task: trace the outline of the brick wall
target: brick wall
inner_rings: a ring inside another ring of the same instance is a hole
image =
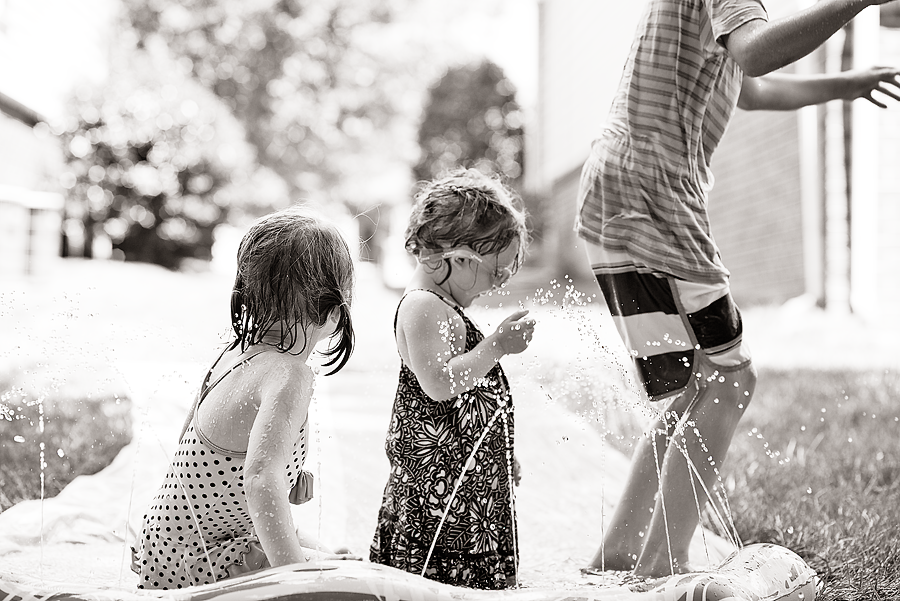
[[[792,112],[751,112],[737,111],[713,159],[712,165],[716,180],[710,199],[710,215],[713,233],[726,265],[732,273],[732,291],[738,303],[745,305],[779,303],[804,293],[804,262],[802,241],[799,148],[797,114]]]
[[[899,103],[888,100],[889,108],[879,112],[881,137],[879,148],[879,215],[878,250],[879,262],[877,273],[878,281],[879,313],[885,316],[892,316],[895,320],[900,313],[900,108]],[[900,29],[881,29],[881,53],[885,64],[896,64],[900,58]]]

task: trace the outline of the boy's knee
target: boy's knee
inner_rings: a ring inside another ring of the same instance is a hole
[[[732,367],[726,367],[710,364],[708,370],[703,370],[701,387],[708,389],[707,394],[714,396],[721,402],[726,402],[742,413],[747,407],[754,393],[757,380],[757,371],[752,361],[748,360],[741,365]]]
[[[752,362],[749,362],[732,375],[732,385],[738,393],[738,408],[743,412],[749,404],[753,396],[755,389],[758,376],[755,366]]]

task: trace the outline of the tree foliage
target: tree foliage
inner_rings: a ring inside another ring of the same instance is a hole
[[[515,97],[516,91],[499,66],[486,60],[478,64],[450,68],[430,90],[418,138],[422,156],[414,169],[415,177],[420,180],[432,179],[451,167],[463,165],[503,174],[513,183],[518,182],[523,170],[523,136],[522,113]]]
[[[394,76],[402,73],[402,62],[413,58],[383,55],[378,32],[390,21],[394,3],[402,0],[275,0],[249,3],[242,0],[124,0],[129,21],[143,44],[160,38],[199,83],[222,100],[245,127],[247,139],[257,150],[260,163],[282,176],[295,191],[304,194],[325,192],[345,174],[340,160],[348,154],[364,151],[372,140],[386,131],[397,112],[396,101],[403,95]]]
[[[408,45],[407,29],[389,31],[393,10],[414,0],[265,0],[249,3],[236,0],[123,0],[123,21],[111,55],[118,68],[105,87],[73,101],[73,122],[64,126],[70,172],[62,178],[70,193],[68,223],[83,223],[85,255],[91,255],[92,237],[107,237],[127,259],[152,261],[173,267],[185,256],[207,257],[213,228],[240,207],[265,207],[300,200],[322,203],[335,201],[364,210],[384,197],[371,192],[370,174],[405,173],[415,156],[414,119],[423,90],[418,84],[426,63],[415,50],[426,45],[421,31]],[[262,198],[258,188],[246,183],[261,173],[273,174],[284,183],[280,199]],[[204,92],[204,111],[187,116],[181,112],[186,90],[195,95]],[[223,160],[240,147],[240,169]],[[177,100],[162,98],[161,89],[177,90]],[[245,196],[224,194],[243,182]],[[219,132],[228,132],[224,147]]]
[[[82,255],[91,257],[95,239],[106,238],[124,259],[155,263],[174,269],[187,257],[210,259],[214,227],[226,219],[228,207],[234,204],[249,205],[266,202],[262,194],[238,199],[237,186],[254,176],[253,152],[243,139],[242,130],[218,101],[179,74],[171,63],[157,64],[149,54],[132,56],[104,88],[78,94],[71,100],[69,122],[58,126],[68,170],[62,176],[62,185],[69,190],[66,212],[69,232],[73,223],[80,223],[83,234]]]

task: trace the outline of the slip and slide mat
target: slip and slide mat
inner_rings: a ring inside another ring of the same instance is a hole
[[[145,601],[152,599],[183,601],[484,601],[492,600],[531,601],[815,601],[815,572],[798,556],[784,547],[768,544],[753,544],[737,550],[714,570],[673,576],[651,582],[624,584],[603,583],[604,573],[586,574],[583,583],[562,588],[519,588],[503,591],[484,591],[445,585],[397,569],[361,561],[326,561],[268,569],[214,584],[167,591],[144,591],[93,587],[86,585],[42,582],[25,576],[0,573],[0,601]]]

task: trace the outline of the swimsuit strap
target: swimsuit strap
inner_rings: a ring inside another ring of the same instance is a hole
[[[404,293],[397,305],[395,312],[394,320],[393,324],[395,336],[396,336],[396,331],[399,308],[405,298],[411,293],[417,291],[423,291],[428,292],[436,296],[453,309],[465,320],[464,314],[458,304],[448,299],[439,293],[433,290],[424,288],[415,288],[417,289],[412,289]]]
[[[251,359],[259,355],[267,349],[263,348],[257,350],[238,362],[222,374],[211,384],[209,384],[209,379],[215,366],[228,349],[225,350],[211,367],[204,381],[203,385],[197,405],[201,402],[210,391],[228,375],[238,368],[241,367]]]
[[[238,368],[242,366],[251,359],[257,356],[266,350],[265,348],[259,349],[243,359],[227,370],[210,385],[209,380],[215,367],[222,358],[226,352],[234,348],[234,345],[228,345],[222,352],[216,360],[212,364],[203,380],[200,391],[187,416],[180,435],[179,440],[183,437],[193,419],[199,405],[211,390],[228,375]]]

